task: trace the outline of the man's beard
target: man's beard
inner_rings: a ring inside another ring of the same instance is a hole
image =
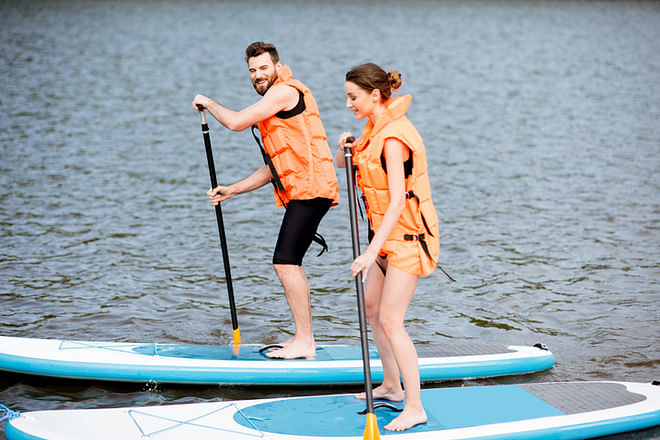
[[[257,83],[253,81],[253,86],[259,95],[263,96],[274,83],[277,79],[277,75],[275,73],[274,75],[268,78],[264,86],[264,84],[257,85]]]

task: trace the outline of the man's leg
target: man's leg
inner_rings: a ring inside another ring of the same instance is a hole
[[[287,300],[292,313],[295,325],[295,335],[284,343],[284,348],[268,353],[267,356],[278,358],[287,358],[314,357],[316,348],[313,333],[312,317],[310,299],[310,290],[308,281],[302,266],[286,264],[274,264],[274,267],[283,286]]]
[[[268,353],[268,357],[285,358],[313,357],[315,353],[315,345],[312,327],[312,318],[310,300],[310,289],[308,281],[302,267],[303,258],[313,240],[319,223],[330,207],[332,201],[327,199],[316,199],[312,200],[291,200],[283,219],[273,258],[273,265],[284,288],[285,294],[294,319],[296,330],[295,336],[284,342],[282,349]]]

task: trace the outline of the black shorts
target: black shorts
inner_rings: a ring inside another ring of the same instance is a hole
[[[309,200],[290,200],[283,218],[273,256],[273,264],[285,264],[301,266],[305,254],[313,240],[319,225],[322,219],[332,205],[332,200],[324,198],[318,198]]]

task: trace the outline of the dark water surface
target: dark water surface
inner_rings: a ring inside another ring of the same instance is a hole
[[[347,129],[359,134],[363,124],[344,108],[343,75],[352,66],[369,60],[404,73],[403,92],[415,96],[409,116],[426,140],[435,203],[441,220],[441,262],[459,281],[450,284],[438,270],[421,282],[407,316],[409,333],[416,342],[546,343],[558,358],[552,371],[492,383],[609,379],[646,382],[660,378],[659,314],[660,236],[660,4],[655,2],[503,1],[465,2],[342,2],[170,1],[0,1],[0,334],[13,336],[99,340],[223,344],[231,342],[231,327],[214,215],[205,195],[208,177],[198,116],[189,104],[196,93],[205,93],[232,108],[244,108],[257,98],[249,82],[243,51],[254,40],[275,42],[284,61],[315,93],[333,151],[338,134]],[[223,204],[243,342],[274,343],[294,330],[283,293],[269,262],[282,213],[273,206],[271,190],[264,188]],[[19,410],[126,406],[336,391],[346,388],[303,390],[96,384],[5,375],[0,380],[0,402]],[[344,176],[339,170],[341,205],[332,209],[320,227],[332,250],[320,258],[310,251],[304,265],[311,280],[315,332],[319,342],[358,343],[354,290],[348,269],[351,259]],[[261,166],[250,132],[232,133],[213,121],[211,134],[220,182],[233,182]],[[659,428],[631,436],[648,439],[660,436]]]

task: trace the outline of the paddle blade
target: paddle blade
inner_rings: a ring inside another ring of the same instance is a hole
[[[380,440],[380,436],[377,423],[377,418],[375,414],[371,413],[367,413],[366,418],[367,416],[367,422],[365,428],[363,439],[366,440]]]
[[[233,339],[234,345],[239,345],[241,344],[240,329],[238,328],[232,330]]]

